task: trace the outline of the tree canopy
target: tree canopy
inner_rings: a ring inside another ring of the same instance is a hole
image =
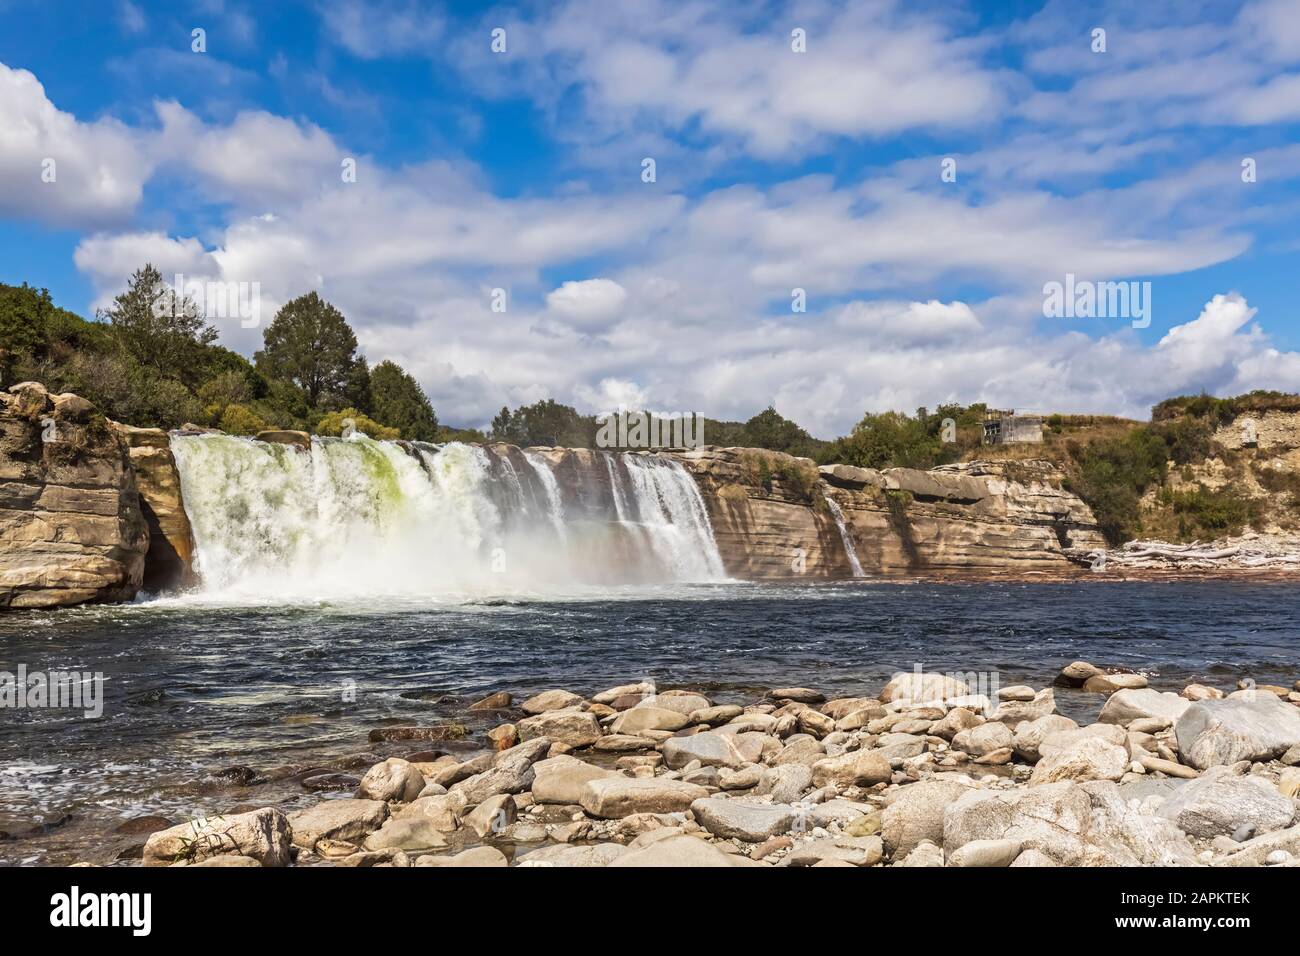
[[[377,420],[399,429],[404,438],[429,442],[437,440],[439,429],[438,419],[426,394],[413,377],[392,361],[386,360],[377,365],[369,374],[370,404],[371,412]]]
[[[264,348],[253,355],[256,366],[266,377],[290,381],[305,393],[307,404],[314,410],[355,399],[364,386],[358,368],[357,341],[353,331],[340,311],[313,291],[288,302],[278,312],[264,333]]]

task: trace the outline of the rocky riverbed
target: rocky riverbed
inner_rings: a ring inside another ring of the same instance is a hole
[[[227,815],[173,824],[157,817],[136,821],[143,865],[258,866],[1168,866],[1300,866],[1300,687],[1246,686],[1232,692],[1194,683],[1175,692],[1148,687],[1146,677],[1075,662],[1063,668],[1055,683],[1097,695],[1098,719],[1084,726],[1056,712],[1054,688],[1004,687],[989,699],[953,676],[925,673],[897,674],[876,696],[828,699],[812,688],[775,688],[748,705],[719,705],[691,689],[657,690],[644,682],[614,687],[586,698],[558,688],[517,703],[503,691],[472,704],[466,718],[496,717],[481,740],[467,739],[464,723],[377,728],[371,744],[411,749],[350,773],[357,761],[314,769],[300,784],[320,801],[286,813],[273,806],[233,806]],[[456,740],[456,754],[438,747]]]

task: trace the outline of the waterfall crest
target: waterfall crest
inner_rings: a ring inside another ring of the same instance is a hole
[[[554,589],[576,584],[630,584],[721,580],[725,574],[696,481],[679,462],[657,456],[582,450],[522,450],[512,447],[375,441],[359,434],[347,439],[313,438],[310,451],[225,435],[175,436],[171,440],[196,545],[195,563],[205,593],[238,597],[326,599],[388,595],[416,599]]]

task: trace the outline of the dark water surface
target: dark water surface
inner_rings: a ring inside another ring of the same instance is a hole
[[[875,695],[891,673],[921,664],[926,670],[996,672],[1000,683],[1044,686],[1072,659],[1129,667],[1149,675],[1153,687],[1177,690],[1193,679],[1231,689],[1241,677],[1289,685],[1300,677],[1300,589],[1282,584],[1092,582],[1081,584],[840,584],[796,587],[728,584],[592,594],[565,600],[517,600],[399,607],[221,607],[175,602],[0,616],[0,671],[96,670],[105,676],[103,717],[91,721],[65,711],[0,710],[0,832],[0,862],[108,862],[143,839],[112,833],[123,820],[156,813],[177,821],[247,805],[295,806],[317,800],[288,775],[308,766],[336,766],[346,754],[392,755],[447,745],[368,743],[369,730],[387,724],[426,724],[466,717],[464,706],[488,691],[506,689],[521,697],[554,686],[589,694],[619,683],[651,678],[659,687],[701,686],[718,702],[752,703],[766,687],[812,686],[830,695]],[[1058,708],[1077,719],[1094,720],[1102,698],[1058,691]],[[268,782],[240,785],[219,773],[235,765],[250,767]],[[478,733],[501,719],[479,718],[468,725]]]

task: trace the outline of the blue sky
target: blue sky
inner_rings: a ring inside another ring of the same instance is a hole
[[[262,327],[282,302],[315,287],[347,314],[372,362],[393,357],[420,378],[444,421],[481,425],[498,407],[551,396],[595,412],[626,403],[742,419],[771,403],[825,437],[848,430],[864,411],[982,400],[1009,408],[1141,414],[1169,393],[1300,387],[1300,319],[1292,292],[1300,253],[1300,2],[1197,3],[748,3],[573,0],[500,6],[391,0],[258,4],[229,1],[64,3],[0,1],[0,280],[47,286],[61,304],[90,315],[145,261],[207,282],[258,283]],[[1129,316],[1045,318],[1044,283],[1078,280],[1151,282],[1151,324],[1135,329]],[[215,315],[223,342],[248,354],[260,344],[260,328]],[[492,311],[493,289],[508,290],[506,312]],[[791,311],[792,289],[805,290],[807,311]],[[346,158],[357,160],[356,183],[339,175]],[[505,30],[505,52],[491,50],[492,30]],[[1254,160],[1257,181],[1242,182],[1244,159]],[[41,163],[53,158],[59,175],[45,183]],[[193,29],[205,30],[206,51],[193,51]],[[940,177],[944,159],[955,160],[956,181]],[[644,159],[655,160],[655,182],[642,180]]]

